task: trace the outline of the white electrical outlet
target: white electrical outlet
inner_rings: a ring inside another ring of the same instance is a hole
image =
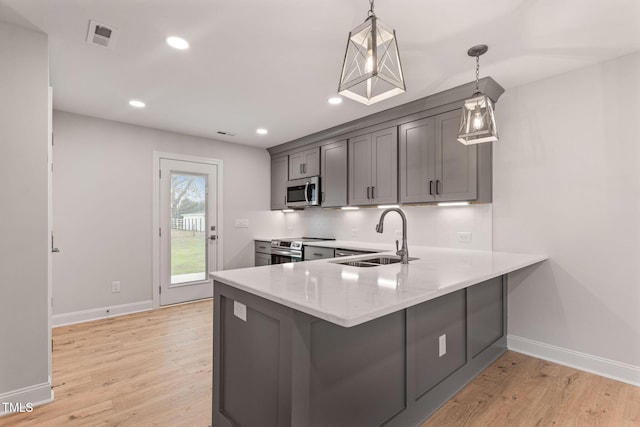
[[[234,301],[234,315],[242,320],[246,322],[247,316],[247,310],[246,305],[238,302],[239,301]]]
[[[235,219],[235,228],[248,228],[249,226],[249,220],[247,219]]]
[[[470,243],[472,240],[472,233],[470,232],[458,232],[458,242],[465,243]]]
[[[120,281],[115,281],[113,282],[112,283],[112,293],[119,293],[121,289],[121,285]]]
[[[445,355],[446,353],[446,334],[444,334],[439,337],[439,357],[441,357]]]
[[[357,228],[353,228],[351,231],[351,237],[353,238],[357,238],[359,234],[359,229]]]

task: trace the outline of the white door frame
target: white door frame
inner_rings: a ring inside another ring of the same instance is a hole
[[[160,268],[161,264],[160,255],[160,234],[159,236],[160,224],[159,206],[160,200],[160,159],[165,159],[208,164],[217,166],[217,194],[216,213],[218,224],[216,232],[218,241],[217,260],[218,269],[223,269],[224,255],[223,220],[223,160],[165,152],[153,151],[153,174],[152,223],[152,286],[153,308],[156,309],[160,307]]]

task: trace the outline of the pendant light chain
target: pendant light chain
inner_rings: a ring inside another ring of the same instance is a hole
[[[476,92],[479,92],[479,55],[477,55],[476,58],[476,77],[475,75],[476,83]]]

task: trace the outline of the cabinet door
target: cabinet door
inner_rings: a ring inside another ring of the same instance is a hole
[[[349,205],[370,205],[375,203],[370,196],[370,191],[372,184],[372,151],[371,134],[367,134],[349,139]]]
[[[271,265],[271,256],[270,254],[258,253],[256,251],[255,256],[255,267],[260,266]]]
[[[271,209],[274,210],[282,209],[286,208],[286,186],[288,178],[288,157],[286,156],[272,159],[271,164]]]
[[[466,146],[456,140],[460,116],[460,112],[456,110],[435,117],[436,131],[436,178],[437,182],[436,199],[442,201],[475,200],[477,196],[477,145]]]
[[[321,188],[322,194],[321,205],[324,207],[341,207],[347,205],[347,140],[336,143],[327,145],[321,147]]]
[[[318,176],[320,173],[319,148],[314,148],[312,149],[300,152],[289,155],[289,180],[298,179],[313,176]]]
[[[303,177],[307,177],[316,176],[320,175],[320,157],[319,148],[314,148],[303,152]]]
[[[289,179],[293,180],[295,179],[299,179],[303,177],[303,166],[305,157],[303,152],[294,153],[289,155]]]
[[[371,138],[372,143],[373,165],[373,174],[371,196],[375,204],[394,204],[398,202],[398,167],[397,160],[398,150],[397,127],[392,128],[372,133]]]
[[[400,203],[433,202],[435,198],[435,119],[431,117],[404,124],[400,128],[399,146],[400,160],[399,164],[400,186]]]

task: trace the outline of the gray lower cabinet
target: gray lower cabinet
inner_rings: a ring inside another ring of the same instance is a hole
[[[214,315],[214,356],[213,425],[219,427],[285,426],[306,427],[408,426],[420,424],[462,387],[506,351],[506,278],[499,277],[350,328],[344,328],[245,292],[220,282],[215,282]],[[246,305],[246,317],[242,319],[234,314],[236,304]]]
[[[271,249],[269,241],[255,240],[255,266],[271,265],[271,256],[270,249]]]
[[[321,205],[324,207],[341,207],[347,205],[347,169],[348,165],[347,158],[347,140],[321,146],[320,153],[321,175],[321,190],[322,194]]]
[[[311,260],[333,258],[335,257],[334,252],[336,251],[332,248],[312,246],[305,245],[304,250],[304,261]]]
[[[476,201],[489,202],[491,198],[491,144],[484,144],[465,146],[456,140],[460,116],[459,109],[407,123],[400,126],[399,154],[400,158],[400,203],[411,203],[458,201]]]
[[[397,126],[349,139],[349,205],[366,205],[393,204],[398,202],[398,193],[397,189],[398,169],[397,161],[398,151]]]
[[[271,163],[271,209],[274,210],[284,209],[287,207],[286,202],[286,186],[288,179],[288,171],[289,167],[288,162],[288,156],[284,156],[282,157],[272,158]]]

